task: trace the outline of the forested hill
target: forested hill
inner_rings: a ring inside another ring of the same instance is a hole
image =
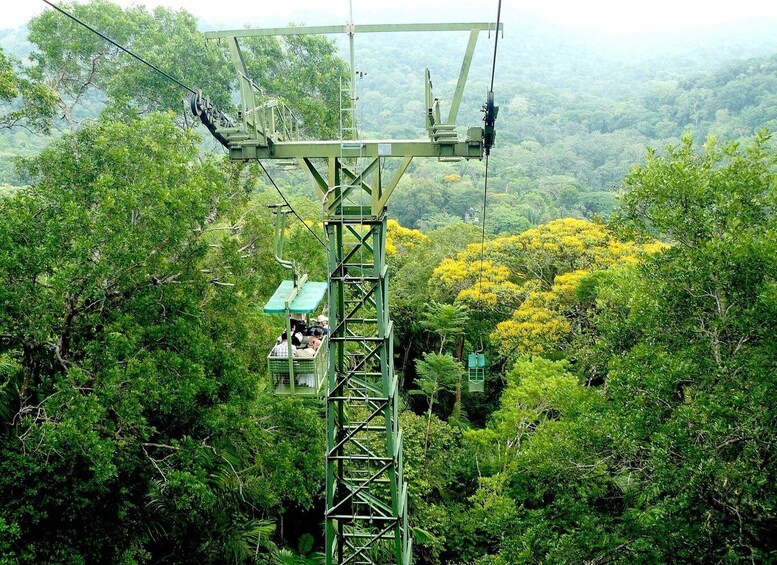
[[[617,102],[629,99],[639,100],[654,84],[669,81],[679,82],[698,73],[713,73],[727,63],[770,56],[777,52],[775,23],[755,22],[747,26],[730,26],[701,32],[636,36],[595,36],[565,30],[531,17],[507,20],[504,35],[501,40],[497,76],[502,92],[502,102],[509,102],[515,94],[525,92],[550,93],[599,98],[604,101]],[[388,125],[402,125],[412,122],[401,110],[405,103],[417,101],[416,91],[404,87],[415,83],[422,87],[422,77],[411,70],[430,66],[435,84],[444,96],[451,94],[466,40],[466,34],[439,33],[435,34],[368,35],[358,38],[357,48],[361,47],[358,64],[368,75],[359,80],[362,93],[374,91],[383,95],[396,94],[382,112],[363,112],[379,132]],[[470,74],[471,86],[467,92],[476,98],[482,97],[481,90],[489,77],[493,40],[482,34]],[[475,117],[478,113],[472,108],[462,107],[463,116]],[[396,92],[389,86],[398,84],[403,87]],[[539,109],[548,104],[536,100]],[[411,76],[402,76],[405,71]]]
[[[518,563],[774,563],[777,559],[777,151],[774,134],[777,32],[758,25],[731,35],[615,40],[574,36],[535,20],[508,21],[495,87],[502,104],[490,166],[487,222],[480,217],[485,163],[416,160],[389,200],[384,255],[379,230],[348,224],[323,248],[322,202],[299,171],[279,162],[269,170],[299,216],[288,225],[283,257],[306,270],[310,280],[327,280],[328,260],[352,247],[331,278],[354,281],[353,293],[332,289],[340,308],[356,305],[351,322],[330,328],[337,344],[351,331],[363,342],[393,342],[361,336],[388,300],[395,355],[353,343],[334,354],[341,377],[347,359],[358,391],[379,390],[384,407],[390,366],[400,386],[391,427],[402,427],[402,452],[415,564],[511,565]],[[273,211],[281,196],[257,163],[232,163],[181,103],[181,90],[51,10],[30,21],[28,42],[18,30],[5,35],[0,60],[0,174],[7,185],[0,185],[0,564],[181,563],[320,564],[325,543],[326,457],[330,411],[324,402],[279,394],[268,374],[268,355],[286,322],[262,308],[288,273],[275,258]],[[450,97],[466,39],[441,35],[389,45],[383,37],[360,37],[360,126],[371,135],[393,137],[421,135],[423,66],[430,65],[437,95]],[[208,93],[219,106],[234,111],[234,79],[225,45],[206,44],[197,20],[185,11],[125,9],[105,0],[70,5],[75,13]],[[300,113],[315,139],[335,138],[339,130],[340,77],[347,73],[340,44],[321,38],[263,38],[241,41],[246,66],[272,97],[280,96]],[[477,53],[459,123],[479,124],[491,53],[485,40]],[[400,454],[371,417],[384,409],[347,407],[337,418],[376,434],[359,447],[397,462]],[[367,559],[380,565],[397,561],[391,549],[377,545]],[[371,258],[386,265],[388,282],[370,285]],[[468,353],[483,354],[483,380],[468,370]],[[354,511],[377,507],[370,495],[353,504]],[[381,535],[378,522],[351,539]]]
[[[711,133],[722,139],[738,139],[761,127],[777,128],[776,80],[777,32],[767,24],[681,36],[644,37],[626,40],[575,35],[532,19],[507,22],[500,49],[496,91],[500,104],[496,150],[492,159],[492,185],[496,193],[493,232],[508,232],[557,217],[608,214],[616,202],[612,195],[633,163],[641,161],[646,146],[658,147],[677,142],[684,131],[693,131],[700,139]],[[430,66],[436,94],[446,101],[452,94],[466,38],[451,33],[430,36],[403,35],[398,38],[374,37],[360,38],[361,62],[368,75],[360,80],[361,126],[374,135],[421,136],[423,77],[416,69]],[[440,226],[478,206],[479,169],[463,164],[456,166],[426,167],[411,177],[431,192],[420,210],[409,191],[400,190],[391,210],[403,225],[427,228]],[[475,57],[459,120],[460,125],[477,123],[481,116],[477,112],[487,87],[491,43],[483,36]],[[448,174],[458,174],[465,179],[450,192],[441,181]],[[388,41],[400,42],[401,49]]]
[[[684,131],[692,131],[700,139],[710,134],[722,139],[739,139],[762,127],[777,129],[777,39],[777,30],[767,22],[725,27],[702,32],[621,39],[574,34],[531,17],[508,20],[500,49],[496,91],[500,108],[496,149],[492,161],[492,185],[496,196],[491,233],[508,233],[558,217],[609,214],[615,204],[614,192],[632,164],[641,160],[646,146],[658,147],[677,142]],[[366,75],[359,79],[359,126],[366,137],[423,137],[423,67],[430,66],[436,94],[445,102],[452,95],[467,34],[440,33],[436,34],[364,35],[357,39],[357,64]],[[397,194],[391,212],[403,225],[428,229],[463,220],[479,207],[480,168],[471,164],[415,164]],[[483,33],[474,60],[459,120],[460,125],[480,123],[483,94],[487,88],[492,44]],[[21,183],[9,161],[13,155],[34,155],[45,143],[42,139],[20,129],[0,132],[0,185]],[[24,29],[0,31],[0,43],[7,52],[25,56],[31,51]],[[99,94],[86,95],[78,112],[94,115],[103,103]],[[410,184],[426,186],[428,194],[420,207],[409,189]],[[456,184],[444,180],[453,174],[462,178]]]

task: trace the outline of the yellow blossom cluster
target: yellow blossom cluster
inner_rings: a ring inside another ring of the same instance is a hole
[[[638,262],[642,256],[660,251],[667,246],[657,242],[642,244],[620,241],[602,225],[575,218],[565,218],[556,220],[513,236],[497,238],[485,244],[483,253],[487,261],[493,265],[506,267],[509,272],[507,279],[519,285],[537,279],[546,289],[553,285],[558,275],[579,270],[591,270],[602,269],[617,264]],[[462,270],[464,265],[480,262],[481,244],[471,244],[453,260],[458,266],[449,264],[434,273],[440,284],[448,284],[438,276]]]
[[[518,304],[523,296],[521,287],[511,282],[507,281],[495,283],[484,278],[482,284],[478,282],[460,291],[456,298],[456,303],[463,303],[467,305],[472,309],[480,309],[487,308],[492,310],[497,309],[504,309],[508,312]]]
[[[499,324],[491,336],[503,355],[510,357],[527,354],[540,354],[557,346],[563,337],[571,331],[571,325],[562,313],[574,304],[576,290],[581,279],[589,272],[585,270],[577,270],[572,272],[559,275],[555,278],[553,287],[548,291],[537,289],[530,292],[525,300],[513,314],[511,319]]]
[[[444,259],[432,274],[436,284],[436,292],[437,296],[453,297],[456,301],[465,303],[472,308],[492,308],[501,307],[510,310],[520,303],[523,293],[520,286],[509,280],[510,271],[506,266],[496,265],[488,261],[476,261],[468,263],[455,259]]]
[[[526,302],[533,301],[540,303],[542,307],[560,309],[566,308],[572,305],[575,299],[575,293],[581,279],[590,272],[586,270],[581,269],[568,273],[560,274],[555,277],[553,286],[549,291],[535,292],[531,293],[527,298]]]
[[[525,298],[509,319],[499,324],[491,336],[504,356],[511,358],[526,354],[535,355],[545,353],[558,347],[572,329],[570,321],[574,316],[575,294],[582,278],[592,271],[616,265],[638,262],[643,256],[659,252],[666,248],[664,244],[653,242],[642,244],[620,241],[603,226],[579,219],[559,219],[526,231],[518,235],[495,239],[485,245],[485,255],[495,271],[518,288],[517,295],[523,294]],[[459,264],[473,263],[480,254],[480,246],[473,245],[435,274],[441,284],[449,283]],[[471,287],[458,289],[460,298],[475,294],[476,280]],[[500,300],[498,293],[488,294],[489,300]],[[507,268],[508,273],[498,270],[500,266]]]
[[[522,355],[539,355],[555,347],[564,336],[570,332],[571,328],[569,323],[564,317],[549,309],[531,304],[527,299],[513,314],[512,319],[499,323],[491,337],[498,346],[501,354],[508,358],[515,358]]]
[[[639,243],[621,241],[604,226],[580,219],[568,218],[556,220],[513,236],[497,238],[484,244],[481,279],[481,244],[471,244],[454,258],[444,259],[433,272],[431,283],[440,301],[453,299],[472,308],[507,314],[512,312],[510,319],[500,323],[491,336],[504,356],[513,357],[524,354],[538,354],[556,349],[572,330],[572,321],[577,316],[575,295],[581,280],[592,271],[639,261],[643,256],[661,251],[667,247],[659,242]]]
[[[419,231],[414,229],[406,228],[402,226],[395,220],[388,220],[387,224],[386,243],[386,253],[389,255],[394,255],[403,250],[409,249],[420,243],[427,241],[428,237]]]
[[[433,277],[437,278],[442,284],[450,286],[456,286],[463,282],[471,284],[477,281],[481,278],[481,268],[483,278],[493,283],[504,282],[508,280],[509,270],[506,266],[495,265],[489,261],[482,261],[464,262],[459,260],[449,259],[444,259],[433,273]]]

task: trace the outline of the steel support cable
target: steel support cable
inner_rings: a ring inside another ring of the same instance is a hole
[[[327,248],[325,242],[318,236],[293,208],[283,193],[265,167],[263,163],[259,160],[257,161],[270,182],[294,215],[302,224],[318,241],[326,250]]]
[[[492,69],[490,85],[490,91],[493,91],[495,72],[497,53],[499,32],[499,28],[501,13],[501,6],[502,2],[499,0],[498,3],[498,8],[496,24],[494,53],[493,54]]]
[[[482,221],[481,246],[478,294],[478,302],[480,301],[482,290],[484,250],[487,203],[488,175],[489,156],[490,151],[485,154],[485,166],[484,191]],[[490,86],[489,92],[493,92],[494,81],[497,56],[499,31],[499,27],[501,15],[501,9],[502,1],[498,0],[498,7],[495,34],[495,41],[492,64],[492,68]]]
[[[48,0],[41,0],[45,3],[69,18],[107,41],[134,58],[183,88],[193,94],[197,94],[196,91],[169,74],[159,68],[107,36]]]
[[[480,300],[482,290],[484,249],[486,221],[487,201],[488,177],[489,154],[485,155],[485,167],[484,190],[483,206],[481,230],[481,250],[479,276],[478,297],[478,303]]]

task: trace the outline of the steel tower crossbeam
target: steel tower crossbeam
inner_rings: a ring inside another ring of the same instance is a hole
[[[359,33],[415,32],[484,31],[493,31],[497,28],[495,23],[421,23],[417,24],[370,24],[358,25],[350,24],[330,26],[299,26],[279,28],[245,29],[204,32],[205,37],[209,39],[221,39],[264,36],[324,35]],[[504,25],[500,25],[501,30]]]

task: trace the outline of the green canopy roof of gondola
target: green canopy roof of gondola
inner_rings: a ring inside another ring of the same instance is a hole
[[[315,312],[326,294],[328,286],[327,282],[305,282],[291,302],[288,309],[289,313],[306,314]],[[286,303],[294,288],[294,283],[290,280],[284,280],[267,303],[266,303],[263,309],[264,313],[286,314]]]

